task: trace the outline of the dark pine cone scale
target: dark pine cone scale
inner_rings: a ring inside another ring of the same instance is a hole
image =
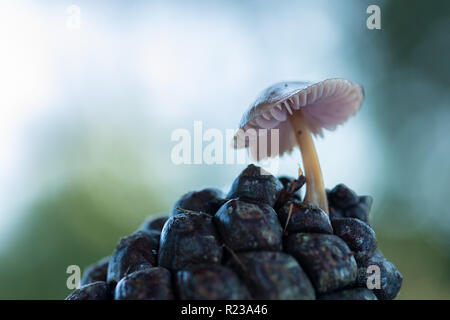
[[[360,196],[343,184],[338,185],[327,193],[330,209],[330,216],[313,204],[302,200],[300,190],[305,181],[303,175],[296,179],[285,177],[276,178],[254,165],[249,165],[235,180],[227,196],[217,189],[211,188],[186,193],[174,205],[169,215],[147,219],[138,230],[120,240],[111,256],[104,258],[97,263],[86,268],[79,287],[65,299],[72,300],[134,300],[149,299],[153,300],[186,299],[193,300],[216,299],[225,300],[246,299],[309,300],[313,299],[330,300],[363,300],[394,299],[400,290],[402,277],[396,267],[377,250],[377,241],[375,233],[369,223],[369,214],[373,199],[369,196]]]

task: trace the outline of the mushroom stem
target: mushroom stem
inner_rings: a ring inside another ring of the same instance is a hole
[[[301,152],[305,174],[306,182],[306,191],[305,200],[314,203],[327,213],[329,213],[327,197],[325,192],[321,170],[316,151],[310,130],[304,118],[302,111],[299,110],[289,117],[292,128],[294,131],[297,142]]]

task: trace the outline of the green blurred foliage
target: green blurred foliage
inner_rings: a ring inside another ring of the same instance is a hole
[[[0,255],[1,266],[0,271],[0,299],[62,299],[70,293],[66,286],[66,270],[69,265],[79,265],[81,269],[105,256],[110,255],[119,239],[137,228],[148,215],[162,211],[167,205],[160,197],[163,190],[158,187],[157,168],[148,169],[146,162],[150,161],[136,147],[133,143],[137,138],[131,132],[118,134],[113,129],[101,134],[97,124],[92,129],[86,123],[76,130],[58,127],[58,140],[42,139],[35,157],[41,160],[36,164],[36,170],[44,170],[42,190],[25,210],[16,228],[17,231],[7,247]],[[47,172],[44,168],[51,168]]]
[[[370,114],[372,122],[376,125],[383,152],[384,167],[378,182],[379,188],[384,196],[380,199],[375,199],[375,209],[372,214],[381,247],[388,258],[395,262],[405,279],[399,299],[450,299],[450,253],[448,249],[450,242],[450,214],[447,203],[450,162],[446,160],[450,155],[449,137],[450,101],[450,66],[448,55],[450,48],[450,2],[444,0],[430,2],[418,1],[377,1],[381,8],[382,20],[382,30],[376,31],[351,27],[349,28],[360,31],[355,35],[360,41],[352,53],[366,90],[366,96],[371,102]],[[364,1],[359,3],[361,9],[375,2]]]
[[[377,234],[378,243],[379,248],[386,257],[395,264],[397,268],[401,271],[403,278],[402,288],[396,299],[422,299],[426,300],[433,299],[450,299],[450,276],[448,271],[450,270],[450,259],[446,253],[438,249],[438,246],[430,241],[428,234],[418,234],[417,236],[400,238],[391,235],[387,235],[382,232],[382,228],[375,227]]]
[[[154,190],[143,185],[138,186],[125,183],[117,179],[105,177],[102,181],[73,181],[56,192],[36,201],[22,220],[16,236],[8,250],[0,256],[2,263],[0,270],[0,281],[3,285],[0,294],[0,299],[61,299],[70,293],[65,284],[68,276],[65,272],[68,265],[78,265],[82,268],[96,261],[101,257],[111,254],[119,238],[130,233],[139,226],[145,216],[161,209],[161,205]],[[96,193],[95,189],[102,191]]]

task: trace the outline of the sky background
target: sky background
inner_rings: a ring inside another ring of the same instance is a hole
[[[111,253],[119,238],[133,231],[147,215],[166,212],[183,193],[209,186],[227,190],[244,165],[176,165],[171,162],[172,132],[182,127],[192,132],[194,121],[202,120],[204,129],[214,128],[222,130],[237,128],[242,114],[261,90],[275,82],[289,80],[319,81],[327,78],[342,77],[363,84],[366,97],[362,109],[344,125],[316,140],[326,187],[344,183],[360,194],[370,194],[375,198],[372,219],[382,252],[395,263],[404,276],[404,284],[399,298],[450,299],[450,216],[447,202],[449,174],[450,68],[446,53],[449,49],[450,5],[445,1],[437,1],[432,5],[424,1],[210,1],[0,1],[0,89],[0,260],[0,299],[22,298],[63,299],[70,291],[65,287],[66,267],[74,263],[83,267]],[[299,151],[279,159],[279,174],[295,175],[301,160]],[[368,30],[366,9],[371,3],[381,6],[382,30]],[[71,4],[81,8],[79,29],[68,27]]]

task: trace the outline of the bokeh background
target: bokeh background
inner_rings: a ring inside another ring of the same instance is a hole
[[[173,165],[170,156],[172,147],[171,132],[183,127],[192,132],[194,120],[202,120],[204,128],[231,129],[236,127],[243,112],[261,90],[274,82],[286,80],[320,80],[332,77],[344,77],[365,85],[366,98],[362,110],[343,126],[319,139],[317,145],[327,187],[343,182],[361,194],[371,194],[375,199],[371,218],[378,236],[380,249],[402,272],[405,281],[398,299],[450,299],[450,214],[449,210],[450,152],[450,63],[450,2],[445,0],[425,1],[398,0],[392,1],[331,0],[327,1],[179,1],[1,1],[0,13],[0,299],[62,299],[70,293],[66,286],[66,267],[73,264],[83,267],[111,253],[119,238],[135,230],[146,216],[168,211],[177,198],[187,191],[209,186],[227,189],[244,165]],[[381,6],[381,30],[368,30],[366,9],[371,3]],[[300,162],[299,153],[281,158],[279,173],[294,175]],[[70,5],[77,5],[81,10],[79,29],[70,28]]]

